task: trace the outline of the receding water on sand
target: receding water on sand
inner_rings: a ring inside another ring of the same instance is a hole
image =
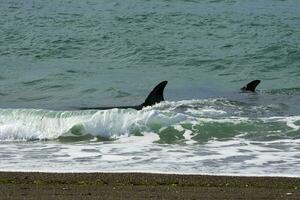
[[[236,102],[223,99],[215,99],[213,100],[195,100],[172,102],[166,102],[138,111],[130,109],[117,109],[98,111],[57,111],[26,109],[1,109],[0,134],[1,141],[0,151],[2,156],[0,169],[18,171],[26,170],[35,171],[83,172],[112,171],[133,171],[156,172],[237,174],[244,175],[256,174],[261,175],[286,175],[299,176],[300,172],[296,166],[300,166],[299,157],[299,144],[300,116],[278,116],[278,109],[248,104],[241,105]]]

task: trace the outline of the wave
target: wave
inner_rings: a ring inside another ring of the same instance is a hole
[[[300,116],[276,116],[277,112],[273,112],[274,105],[259,106],[223,99],[206,99],[202,100],[188,100],[172,102],[168,101],[138,111],[131,109],[94,110],[82,111],[57,111],[37,109],[0,109],[0,141],[20,141],[43,140],[77,141],[84,140],[111,140],[133,136],[143,136],[149,133],[156,133],[159,137],[156,143],[187,143],[204,142],[210,140],[226,140],[241,137],[251,140],[260,140],[293,139],[299,138],[300,134]]]
[[[275,95],[299,95],[300,93],[300,87],[293,87],[291,88],[286,88],[278,89],[274,89],[266,91],[265,92],[265,93]]]

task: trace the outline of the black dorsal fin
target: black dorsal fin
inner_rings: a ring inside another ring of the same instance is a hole
[[[164,97],[163,95],[164,89],[168,82],[169,81],[163,81],[156,86],[154,88],[147,97],[144,103],[141,104],[136,106],[119,106],[101,107],[88,107],[80,108],[80,110],[104,110],[116,108],[122,109],[126,109],[130,108],[138,110],[140,110],[144,107],[149,106],[151,106],[162,101],[164,101]]]
[[[162,101],[164,101],[164,97],[163,95],[165,86],[167,85],[168,81],[163,81],[161,82],[156,86],[154,88],[147,97],[145,101],[142,105],[142,107],[149,106],[151,106]]]
[[[261,81],[259,80],[255,80],[250,82],[248,84],[242,88],[241,89],[241,90],[246,91],[250,91],[255,92],[256,87],[258,86]]]

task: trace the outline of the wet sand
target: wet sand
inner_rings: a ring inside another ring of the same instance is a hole
[[[192,175],[159,174],[141,173],[51,173],[5,172],[0,172],[0,199],[97,199],[300,199],[300,178],[276,177],[248,177],[226,176]]]

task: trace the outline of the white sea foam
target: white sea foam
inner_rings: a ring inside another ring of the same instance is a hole
[[[230,107],[234,107],[234,105],[226,100],[220,99],[215,99],[211,100],[190,100],[175,102],[163,102],[152,107],[148,107],[140,111],[129,109],[116,109],[97,111],[57,111],[26,109],[0,109],[0,140],[13,140],[56,139],[62,136],[72,136],[88,134],[96,136],[111,138],[127,137],[131,135],[132,131],[137,130],[144,132],[151,132],[155,126],[161,126],[160,131],[172,125],[175,129],[183,129],[181,126],[182,123],[194,125],[204,125],[209,123],[228,124],[238,125],[239,124],[267,123],[278,122],[285,122],[287,127],[295,131],[299,130],[300,126],[295,123],[300,121],[300,116],[277,116],[250,118],[246,116],[233,115],[224,111]],[[184,129],[184,136],[186,140],[191,141],[192,130]],[[282,131],[273,129],[273,133]],[[238,135],[242,136],[245,135],[246,131]],[[237,105],[236,109],[241,109]],[[215,108],[214,104],[218,104]],[[222,105],[221,109],[219,105]]]
[[[155,135],[150,133],[150,140],[142,140],[141,144],[137,142],[140,137],[134,137],[133,141],[126,138],[108,143],[92,143],[88,144],[84,143],[72,144],[50,143],[34,143],[28,144],[18,143],[14,145],[1,145],[0,151],[10,156],[1,158],[0,170],[21,171],[25,171],[30,169],[30,171],[65,172],[97,172],[101,171],[108,172],[119,172],[123,171],[132,172],[153,172],[176,173],[228,175],[232,174],[270,176],[270,175],[283,176],[300,176],[299,150],[295,149],[300,144],[300,140],[283,140],[276,142],[253,142],[242,139],[237,139],[233,141],[211,141],[206,144],[198,145],[162,145],[148,142],[157,139]]]
[[[269,121],[272,120],[277,121],[286,122],[287,126],[291,128],[295,131],[299,130],[300,126],[300,125],[295,125],[295,122],[300,122],[300,116],[288,116],[282,117],[274,116],[276,117],[272,117],[264,118],[265,121]]]
[[[26,109],[0,109],[0,157],[1,161],[0,170],[9,170],[22,171],[26,170],[39,171],[82,172],[111,171],[173,172],[172,173],[214,174],[273,175],[287,175],[300,176],[299,148],[300,140],[298,135],[300,116],[280,116],[276,115],[257,117],[240,115],[230,111],[236,109],[243,112],[243,108],[222,100],[165,102],[139,111],[129,109],[125,110],[117,109],[98,111],[57,111]],[[69,137],[74,138],[90,134],[91,140],[80,139],[75,142],[66,143],[60,142],[60,138]],[[108,137],[116,140],[98,140],[97,137]],[[25,141],[38,139],[42,140],[47,139],[47,141]]]

